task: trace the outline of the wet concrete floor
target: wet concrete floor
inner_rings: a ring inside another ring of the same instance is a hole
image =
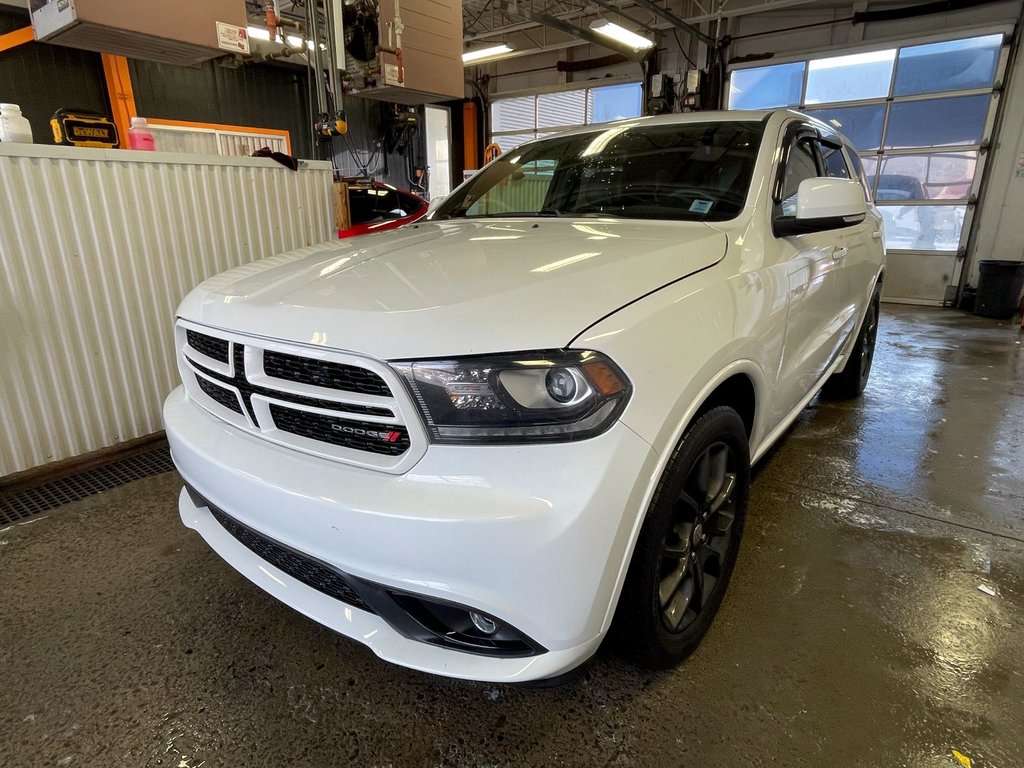
[[[178,520],[174,502],[180,481],[173,472],[74,503],[0,531],[0,766],[524,766],[957,766],[953,748],[982,768],[1024,766],[1024,339],[1014,326],[946,310],[885,306],[876,366],[864,399],[849,404],[816,400],[758,469],[740,561],[721,613],[701,648],[675,672],[640,672],[604,651],[578,682],[558,689],[525,689],[445,680],[397,668],[274,601],[229,568]]]

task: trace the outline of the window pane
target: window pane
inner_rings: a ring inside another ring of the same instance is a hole
[[[537,100],[537,127],[574,126],[585,125],[586,101],[586,90],[575,90],[538,95]]]
[[[988,87],[993,84],[1003,35],[997,34],[986,36],[904,48],[899,53],[894,93],[898,96],[941,91]]]
[[[615,120],[640,116],[641,110],[642,87],[640,83],[631,83],[621,85],[596,88],[588,90],[588,123],[600,123]]]
[[[849,169],[841,149],[822,144],[821,146],[822,156],[825,166],[825,173],[827,177],[844,178],[851,178]]]
[[[804,139],[796,142],[789,155],[785,172],[782,196],[782,215],[787,216],[796,215],[796,199],[800,183],[804,180],[817,177],[818,173],[814,155],[812,141]]]
[[[823,59],[811,60],[808,64],[807,89],[805,103],[810,104],[888,97],[892,72],[896,51],[892,49]]]
[[[891,105],[889,124],[886,139],[886,148],[917,148],[951,146],[961,144],[980,144],[990,99],[989,94],[899,103]]]
[[[832,125],[847,137],[859,151],[877,150],[880,146],[885,113],[885,104],[853,107],[839,108],[826,108],[806,111],[811,115]]]
[[[885,205],[879,200],[879,209],[885,220],[884,229],[886,247],[891,249],[918,250],[955,251],[958,247],[966,209],[964,205],[921,206],[917,205]]]
[[[960,153],[905,155],[883,158],[877,196],[879,200],[966,200],[969,195],[977,161],[977,153],[972,151]]]
[[[507,152],[519,145],[534,138],[534,134],[532,133],[512,134],[493,136],[492,141],[498,144],[503,153]]]
[[[558,161],[551,159],[542,159],[523,164],[519,172],[509,176],[506,183],[493,186],[465,211],[467,216],[476,216],[518,212],[530,212],[542,210]]]
[[[730,76],[729,109],[761,109],[799,105],[803,83],[805,62],[793,63],[738,70],[733,71]]]
[[[875,156],[862,160],[860,156],[854,153],[849,153],[849,159],[852,165],[855,176],[861,183],[865,190],[869,199],[873,199],[873,191],[866,175],[865,168],[870,160],[872,174],[877,162],[877,157]]]
[[[492,103],[492,131],[496,132],[527,129],[531,130],[535,129],[535,109],[536,97],[532,96],[497,100]]]

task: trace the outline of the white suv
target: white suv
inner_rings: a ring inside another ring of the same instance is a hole
[[[749,470],[823,385],[846,397],[862,392],[872,359],[884,262],[880,217],[867,198],[857,155],[831,127],[793,111],[679,114],[593,126],[531,142],[497,159],[460,187],[420,224],[271,258],[211,278],[183,300],[176,327],[177,360],[183,382],[165,401],[164,420],[174,459],[187,484],[180,497],[180,515],[236,570],[296,610],[366,645],[386,660],[442,675],[507,682],[554,678],[582,664],[609,635],[641,663],[661,668],[678,662],[694,648],[714,618],[737,557],[749,487]]]

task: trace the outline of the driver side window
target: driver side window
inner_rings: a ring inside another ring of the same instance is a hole
[[[795,216],[797,211],[796,198],[800,183],[806,179],[814,178],[819,176],[813,138],[805,136],[793,139],[790,149],[784,174],[781,205],[782,216]]]

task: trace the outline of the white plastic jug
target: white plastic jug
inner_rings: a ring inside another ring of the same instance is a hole
[[[4,103],[0,105],[0,142],[11,143],[33,143],[33,138],[30,122],[22,115],[19,105]]]

